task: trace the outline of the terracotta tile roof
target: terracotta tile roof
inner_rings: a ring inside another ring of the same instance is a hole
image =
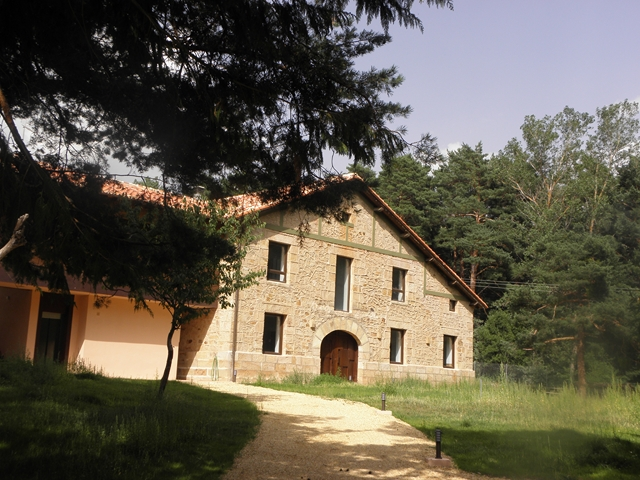
[[[258,194],[250,193],[229,197],[224,200],[225,205],[228,205],[246,214],[257,212],[261,212],[278,206],[284,202],[276,200],[264,201]],[[331,178],[324,182],[320,188],[309,186],[303,188],[303,195],[311,194],[328,187],[333,182],[339,182],[355,180],[363,181],[357,174],[349,173],[344,174],[339,177]]]
[[[457,289],[471,301],[472,306],[488,309],[487,304],[462,280],[451,267],[438,256],[435,252],[371,187],[364,186],[362,193],[376,208],[380,208],[382,213],[398,228],[403,236],[425,255],[425,261],[433,264],[448,280],[450,286]],[[281,206],[285,203],[274,200],[265,202],[255,192],[226,198],[221,202],[229,211],[230,215],[240,216],[263,211]],[[163,203],[165,195],[163,191],[149,187],[110,180],[104,183],[103,192],[110,195],[120,195],[139,200],[156,203]],[[191,197],[171,194],[167,196],[170,206],[205,203]],[[345,174],[338,181],[364,181],[356,174]],[[307,192],[312,193],[318,190],[309,187]],[[327,186],[332,182],[328,181]]]
[[[112,180],[109,180],[104,183],[102,190],[106,195],[115,195],[124,196],[128,198],[153,203],[162,204],[165,199],[165,191],[151,187]],[[219,204],[228,210],[233,215],[240,216],[262,211],[275,206],[279,203],[275,201],[269,202],[263,202],[259,195],[251,193],[229,197],[219,201]],[[180,207],[184,205],[198,205],[205,206],[207,202],[190,196],[167,193],[166,195],[167,203],[173,207]]]
[[[373,189],[365,185],[363,179],[356,174],[347,174],[335,178],[335,181],[358,181],[363,183],[362,194],[392,222],[400,230],[402,237],[412,242],[425,256],[425,261],[433,264],[443,275],[449,279],[449,285],[459,290],[471,301],[471,305],[487,309],[487,305],[435,252]],[[145,186],[121,182],[114,180],[107,180],[103,185],[102,192],[108,195],[118,195],[142,201],[162,204],[165,199],[165,191]],[[274,200],[265,202],[255,192],[226,198],[219,203],[227,209],[230,215],[241,216],[283,206],[287,203]],[[204,201],[188,196],[172,194],[166,194],[167,201],[170,206],[179,207],[186,205],[207,205]],[[53,177],[60,176],[65,176],[80,185],[85,183],[86,175],[67,171],[58,170],[42,165]],[[312,194],[320,190],[309,186],[304,194]],[[328,187],[333,180],[329,179],[321,185],[320,189]]]
[[[433,264],[449,281],[449,285],[461,291],[471,302],[473,306],[488,309],[487,305],[457,274],[447,263],[443,261],[427,243],[371,188],[366,185],[362,192],[375,206],[382,209],[381,211],[406,237],[410,241],[425,255],[426,261]],[[248,194],[229,198],[231,203],[247,213],[259,212],[278,206],[278,202],[262,202],[256,194]],[[344,174],[339,181],[364,181],[356,174]]]
[[[115,195],[124,196],[129,198],[146,202],[162,204],[165,198],[165,191],[146,186],[116,181],[114,180],[107,180],[103,185],[102,192],[108,195]],[[191,197],[167,193],[167,198],[168,204],[175,207],[185,203],[190,204],[198,204],[198,200]]]
[[[421,251],[425,254],[426,261],[435,265],[449,280],[450,286],[458,289],[468,297],[471,301],[472,306],[488,309],[488,305],[467,285],[447,263],[443,261],[427,243],[370,187],[366,187],[363,193],[374,205],[382,209],[380,213],[384,213],[389,220]]]

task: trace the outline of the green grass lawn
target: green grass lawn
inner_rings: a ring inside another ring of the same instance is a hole
[[[253,436],[259,423],[259,415],[256,407],[243,399],[176,382],[170,383],[163,399],[156,399],[158,382],[107,378],[85,370],[73,375],[57,365],[33,365],[27,362],[14,360],[0,360],[0,478],[5,479],[216,479],[232,465],[233,458]]]
[[[397,417],[419,429],[433,440],[435,428],[442,428],[443,452],[452,457],[460,468],[467,471],[513,478],[567,479],[640,479],[640,391],[613,387],[599,395],[581,397],[571,387],[552,394],[520,384],[484,381],[481,393],[479,380],[468,383],[434,385],[412,379],[395,382],[380,382],[376,385],[364,386],[328,376],[310,377],[302,375],[294,375],[281,383],[259,382],[262,386],[323,396],[358,401],[380,408],[382,391],[386,393],[387,407]]]

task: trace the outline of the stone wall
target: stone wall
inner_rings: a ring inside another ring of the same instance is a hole
[[[452,380],[473,376],[473,311],[468,300],[448,284],[444,276],[407,240],[363,197],[354,203],[349,220],[345,223],[320,219],[298,212],[273,212],[262,216],[265,226],[258,241],[251,248],[243,267],[247,271],[266,270],[270,241],[288,245],[286,282],[269,281],[264,277],[259,284],[241,292],[237,309],[217,310],[213,316],[184,327],[181,338],[179,366],[179,378],[219,375],[219,379],[231,379],[234,323],[237,312],[236,361],[237,381],[253,381],[259,376],[280,378],[296,371],[320,374],[320,348],[323,338],[332,331],[342,330],[350,333],[358,342],[358,382],[368,383],[383,378],[397,378],[409,376],[437,381]],[[349,311],[335,311],[334,300],[337,255],[352,258]],[[262,354],[262,346],[265,313],[285,316],[281,354]],[[390,364],[390,336],[392,328],[405,330],[403,364]],[[405,302],[392,301],[392,267],[406,270]],[[443,368],[443,335],[455,336],[455,368]],[[309,234],[301,244],[296,229],[303,222],[309,222]],[[457,300],[455,311],[450,312],[450,300]]]

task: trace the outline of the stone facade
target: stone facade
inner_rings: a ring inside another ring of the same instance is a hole
[[[243,267],[247,271],[266,271],[270,242],[286,245],[286,278],[284,282],[269,280],[265,277],[256,285],[238,293],[233,308],[216,311],[211,315],[183,327],[178,360],[178,378],[208,378],[233,379],[234,369],[237,381],[252,381],[259,376],[281,378],[294,372],[321,373],[321,347],[324,338],[331,332],[344,331],[357,341],[357,382],[368,383],[385,378],[416,377],[436,382],[473,377],[473,304],[483,304],[448,268],[428,257],[407,230],[398,227],[398,217],[381,207],[376,194],[356,196],[349,208],[350,216],[346,222],[335,222],[287,209],[262,212],[261,219],[265,224],[248,254]],[[351,259],[348,311],[335,310],[336,264],[338,256]],[[273,314],[283,318],[280,353],[263,353],[264,314]],[[391,329],[402,331],[402,361],[390,362]],[[403,301],[392,300],[392,273],[394,268],[404,271]],[[455,337],[453,367],[443,367],[445,336]],[[309,231],[301,242],[297,227],[305,221]]]

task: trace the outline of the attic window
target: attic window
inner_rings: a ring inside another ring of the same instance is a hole
[[[449,301],[449,311],[451,312],[456,312],[457,300],[450,299],[452,300],[450,300]]]
[[[351,218],[352,214],[348,212],[344,211],[339,214],[340,223],[345,224],[350,223]]]

